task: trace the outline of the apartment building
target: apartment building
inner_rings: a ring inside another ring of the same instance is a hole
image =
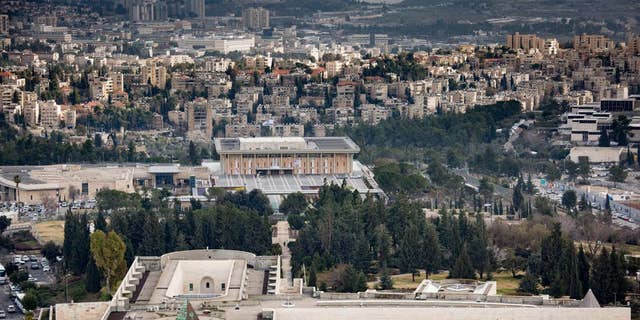
[[[242,11],[242,16],[244,27],[250,30],[260,30],[265,28],[269,28],[270,24],[269,17],[269,10],[260,7],[256,8],[248,8]]]
[[[583,34],[574,36],[573,43],[574,49],[595,52],[607,51],[615,48],[615,42],[603,35],[591,35]]]

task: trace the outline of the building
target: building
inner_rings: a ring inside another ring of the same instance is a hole
[[[588,159],[589,163],[596,164],[614,164],[616,165],[621,162],[624,158],[626,154],[626,149],[622,147],[575,147],[570,150],[568,158],[572,161],[578,163],[582,157]]]
[[[61,108],[54,100],[50,100],[39,104],[40,110],[39,112],[40,116],[40,125],[46,128],[55,129],[59,127],[61,115],[62,115]]]
[[[165,89],[166,83],[167,71],[165,67],[161,65],[157,65],[155,61],[148,61],[146,66],[141,67],[141,80],[142,84],[149,84],[157,87],[161,89]]]
[[[162,21],[166,20],[168,16],[168,10],[166,2],[161,0],[134,0],[129,2],[128,11],[130,19],[134,22],[139,22]]]
[[[244,27],[250,30],[254,30],[255,31],[264,29],[269,28],[270,24],[269,17],[269,10],[260,7],[258,8],[248,8],[242,11],[242,16]]]
[[[599,52],[611,50],[615,48],[615,42],[609,39],[603,35],[591,35],[583,34],[574,36],[573,41],[573,45],[574,49],[579,50],[594,52]]]
[[[160,166],[127,164],[119,165],[86,165],[64,164],[62,165],[32,166],[4,166],[0,168],[0,202],[17,200],[29,205],[42,204],[48,199],[62,201],[94,199],[100,190],[108,189],[131,193],[143,188],[164,188],[176,195],[202,195],[210,185],[210,174],[208,168],[200,167],[164,165]],[[21,182],[17,193],[16,186],[12,179],[17,175],[21,177]]]
[[[4,34],[8,33],[9,27],[9,17],[7,14],[4,14],[0,15],[0,34]]]
[[[188,129],[191,133],[201,135],[206,140],[211,139],[213,131],[213,107],[205,98],[197,98],[196,100],[186,103],[185,108],[187,112],[187,123]]]
[[[187,14],[188,15],[199,18],[204,18],[205,16],[205,1],[203,0],[186,0],[185,3],[185,10]]]
[[[216,150],[220,156],[221,171],[226,175],[287,174],[330,174],[335,175],[352,173],[353,167],[353,155],[359,152],[359,147],[348,137],[305,138],[301,137],[267,137],[263,138],[224,138],[215,140]]]
[[[511,34],[507,35],[506,39],[506,43],[507,47],[517,50],[519,49],[523,50],[527,52],[533,49],[541,52],[545,51],[545,39],[539,37],[535,35],[529,34],[524,34],[522,35],[516,32],[515,34]]]

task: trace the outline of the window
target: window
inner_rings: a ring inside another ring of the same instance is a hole
[[[226,283],[221,283],[221,290],[223,290],[224,291],[226,287],[225,284]]]
[[[210,283],[208,282],[206,282],[205,286],[208,290],[210,287]]]
[[[83,182],[81,186],[81,191],[83,195],[87,195],[88,194],[89,186],[87,182]]]
[[[193,283],[189,283],[189,290],[190,292],[193,291]]]

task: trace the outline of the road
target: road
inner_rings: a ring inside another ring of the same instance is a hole
[[[0,293],[0,309],[4,310],[6,311],[8,306],[10,305],[14,305],[13,300],[10,295],[10,288],[9,284],[6,284],[1,286]],[[22,313],[16,312],[18,313],[7,313],[7,318],[5,319],[22,319],[23,317]]]

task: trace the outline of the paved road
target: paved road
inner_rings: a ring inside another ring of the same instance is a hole
[[[13,300],[10,295],[10,289],[9,284],[5,284],[5,285],[0,286],[0,309],[4,310],[6,311],[8,306],[10,305],[14,305]],[[23,317],[22,313],[16,312],[18,313],[7,313],[7,318],[5,319],[22,319]]]

